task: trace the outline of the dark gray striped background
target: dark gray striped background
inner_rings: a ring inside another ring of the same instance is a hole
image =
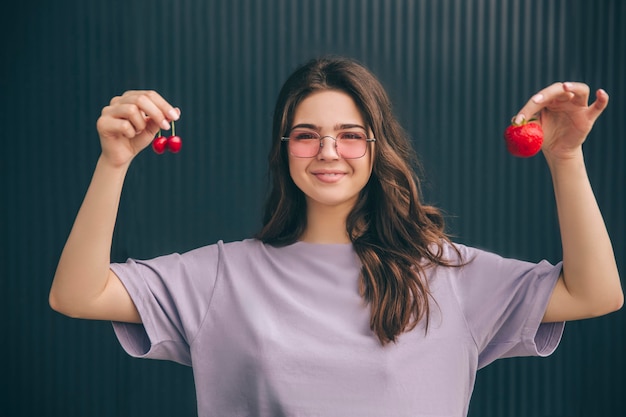
[[[4,8],[0,79],[0,121],[5,137],[0,155],[4,193],[0,207],[2,246],[0,286],[4,340],[0,416],[186,416],[196,414],[191,370],[173,364],[129,359],[119,348],[108,323],[72,321],[50,311],[46,297],[59,255],[89,181],[100,148],[94,126],[101,108],[126,89],[154,88],[182,109],[182,118],[176,127],[184,142],[181,154],[158,156],[149,151],[137,158],[127,179],[113,249],[114,261],[185,250],[220,239],[229,240],[247,237],[257,229],[266,188],[265,173],[273,101],[283,80],[297,65],[314,56],[329,53],[349,55],[362,61],[380,77],[394,100],[396,111],[413,138],[425,166],[425,198],[450,213],[450,228],[460,241],[525,259],[559,261],[560,247],[550,180],[542,156],[522,161],[506,154],[500,135],[511,116],[537,90],[553,81],[580,80],[609,92],[612,101],[585,145],[590,175],[614,242],[620,268],[625,269],[625,143],[626,3],[619,0],[524,1],[474,0],[412,1],[408,0],[266,1],[136,0],[27,1]],[[604,318],[568,324],[562,346],[551,358],[502,360],[479,373],[470,414],[474,417],[617,417],[626,414],[625,316],[623,311]]]

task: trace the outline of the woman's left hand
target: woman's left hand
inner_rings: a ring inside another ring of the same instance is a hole
[[[559,82],[551,85],[540,91],[532,97],[514,118],[515,123],[525,119],[536,118],[542,126],[544,133],[544,139],[542,150],[547,159],[567,159],[579,154],[583,144],[598,117],[608,105],[609,97],[607,93],[601,89],[596,90],[596,100],[588,105],[590,90],[586,84],[574,82]]]

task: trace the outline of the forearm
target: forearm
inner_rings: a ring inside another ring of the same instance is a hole
[[[90,304],[106,287],[109,271],[111,244],[124,179],[129,166],[115,167],[106,163],[101,157],[97,164],[89,187],[60,258],[50,293],[50,304],[56,310],[71,316],[79,316],[84,308]]]
[[[583,316],[594,316],[618,309],[623,301],[621,286],[611,241],[587,175],[582,150],[571,158],[548,160],[553,179],[562,242],[563,258],[563,279],[569,293]]]

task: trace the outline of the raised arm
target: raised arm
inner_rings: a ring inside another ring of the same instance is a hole
[[[544,141],[542,149],[552,175],[562,241],[563,259],[563,269],[544,316],[543,322],[564,321],[594,317],[610,313],[621,308],[624,299],[612,245],[587,175],[582,149],[582,145],[596,120],[608,104],[608,94],[602,90],[597,90],[595,101],[589,105],[589,87],[583,83],[554,83],[531,98],[517,116],[518,120],[522,118],[538,117],[544,132]]]
[[[109,268],[112,238],[123,184],[129,165],[135,156],[149,144],[160,128],[169,129],[169,121],[178,119],[180,113],[154,91],[130,91],[112,99],[110,105],[104,108],[97,124],[102,150],[89,187],[60,258],[49,295],[49,303],[54,310],[69,316],[79,318],[133,322],[141,322],[135,306],[119,279]]]

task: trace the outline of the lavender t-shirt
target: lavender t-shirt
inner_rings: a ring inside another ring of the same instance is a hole
[[[427,270],[433,298],[429,328],[425,333],[424,323],[399,337],[398,342],[382,346],[369,327],[370,311],[358,291],[360,264],[351,244],[314,244],[299,242],[279,249],[252,239],[229,243],[220,242],[182,254],[174,254],[147,261],[132,260],[110,266],[124,283],[140,314],[143,325],[114,323],[115,332],[125,350],[132,356],[175,361],[193,367],[199,416],[229,417],[234,416],[338,416],[457,417],[466,416],[477,370],[499,358],[551,354],[559,343],[565,323],[539,324],[561,269],[545,261],[535,264],[506,258],[457,244],[464,258],[473,261],[461,268],[438,267]],[[446,245],[445,254],[449,259],[457,259],[454,250]]]

